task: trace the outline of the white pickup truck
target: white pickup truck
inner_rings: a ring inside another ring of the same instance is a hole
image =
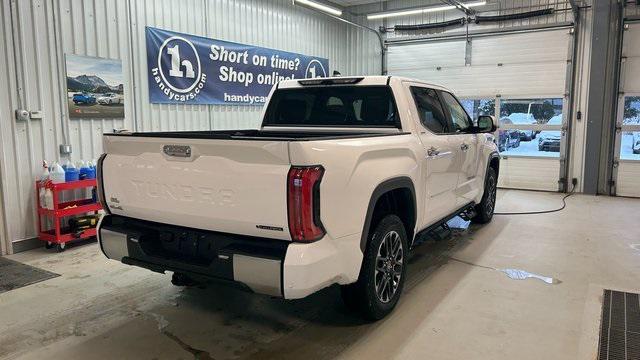
[[[340,284],[346,305],[370,319],[380,319],[391,311],[399,299],[406,276],[407,257],[418,233],[435,228],[458,214],[481,224],[490,221],[494,210],[499,161],[494,135],[497,126],[494,117],[483,116],[473,122],[450,90],[432,84],[391,76],[366,76],[282,81],[272,89],[260,129],[246,130],[106,134],[98,168],[99,196],[107,214],[100,221],[98,233],[100,247],[108,258],[160,272],[173,271],[173,283],[183,285],[194,279],[222,279],[241,284],[254,292],[289,299],[302,298],[333,284]]]

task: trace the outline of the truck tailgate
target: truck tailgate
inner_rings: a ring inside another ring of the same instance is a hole
[[[269,140],[207,139],[165,138],[116,135],[104,137],[104,148],[106,155],[102,163],[102,185],[105,200],[113,214],[146,220],[201,229],[277,239],[290,240],[287,216],[287,176],[290,166],[287,141]]]

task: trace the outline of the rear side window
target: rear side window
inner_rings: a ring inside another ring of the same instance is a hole
[[[276,90],[273,95],[268,106],[262,126],[328,126],[381,127],[400,127],[400,123],[397,113],[395,102],[390,88],[386,86],[326,86],[322,87],[314,87]]]
[[[434,133],[439,134],[444,134],[450,132],[446,116],[436,91],[432,89],[419,87],[411,87],[411,91],[418,111],[421,123],[428,129]]]

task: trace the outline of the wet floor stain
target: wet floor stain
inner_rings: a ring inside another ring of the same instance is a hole
[[[558,284],[563,282],[557,278],[549,277],[533,273],[520,269],[501,269],[493,267],[478,264],[459,259],[453,257],[449,257],[449,259],[457,262],[472,266],[501,272],[508,276],[510,279],[519,280],[525,280],[530,278],[540,280],[547,284]]]
[[[499,271],[503,272],[510,278],[516,280],[524,280],[530,278],[537,279],[542,281],[548,284],[559,284],[561,281],[558,279],[553,278],[532,273],[519,269],[500,269]]]
[[[167,337],[175,342],[185,350],[193,355],[195,360],[215,360],[209,353],[203,350],[198,349],[194,348],[180,339],[179,337],[167,330],[162,330],[162,334],[163,334]]]

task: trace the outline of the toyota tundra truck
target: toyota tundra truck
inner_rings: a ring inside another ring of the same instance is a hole
[[[229,281],[254,292],[287,299],[302,298],[334,284],[339,284],[346,305],[369,319],[380,319],[393,310],[402,292],[410,252],[420,234],[430,231],[458,214],[477,223],[487,223],[493,218],[499,162],[495,137],[496,119],[488,115],[472,120],[451,91],[433,84],[392,76],[367,76],[286,80],[274,86],[262,114],[262,127],[248,130],[117,133],[103,136],[104,152],[98,163],[98,193],[106,213],[98,225],[99,244],[105,257],[161,273],[172,271],[174,285],[185,285],[192,281],[218,279]]]

